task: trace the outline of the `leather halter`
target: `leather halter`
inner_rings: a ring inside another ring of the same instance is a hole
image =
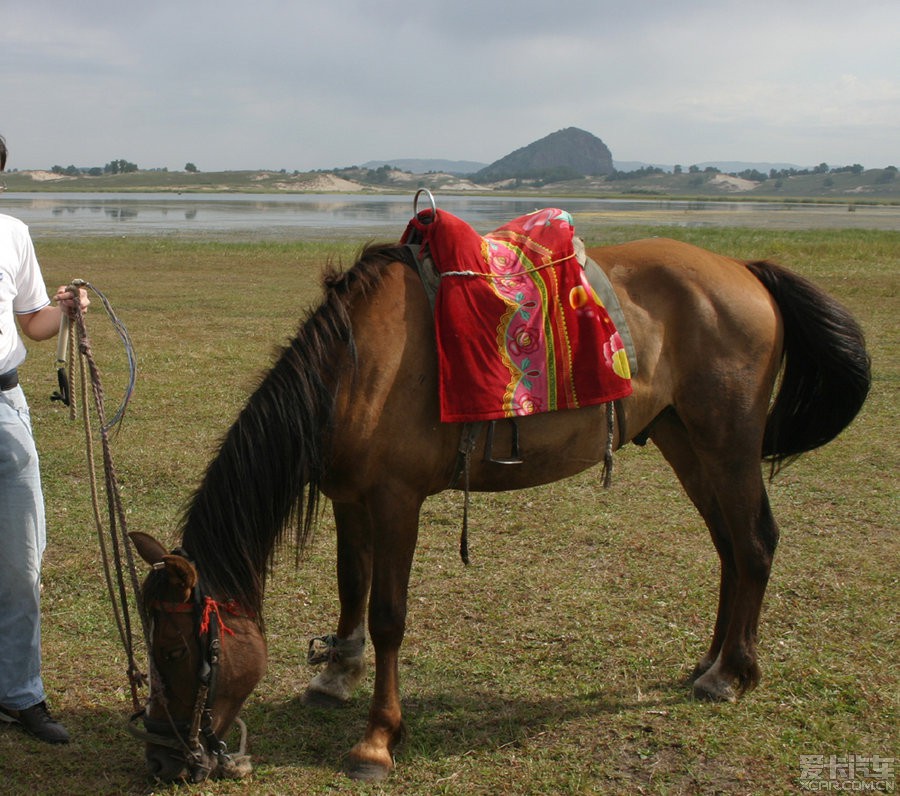
[[[193,782],[205,781],[214,768],[209,762],[215,757],[218,768],[226,774],[237,769],[246,756],[247,727],[238,716],[234,721],[242,733],[237,753],[229,754],[226,743],[217,736],[212,727],[212,706],[215,700],[222,650],[221,631],[235,635],[224,623],[220,613],[220,608],[235,616],[247,616],[233,601],[219,602],[205,594],[198,583],[192,588],[190,601],[183,602],[153,601],[149,607],[167,614],[193,613],[195,631],[201,655],[197,675],[199,684],[194,700],[193,712],[189,722],[176,722],[167,708],[166,683],[150,655],[151,680],[161,691],[160,698],[166,713],[166,720],[156,720],[149,717],[145,708],[133,715],[128,723],[128,731],[135,737],[147,743],[172,749],[182,752]],[[191,560],[184,550],[178,549],[171,552],[186,559]],[[135,724],[142,719],[143,730]]]

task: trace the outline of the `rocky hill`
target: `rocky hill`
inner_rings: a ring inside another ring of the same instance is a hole
[[[555,181],[587,176],[596,177],[612,174],[614,170],[611,152],[602,140],[592,134],[574,127],[570,127],[558,131],[513,152],[475,173],[471,178],[477,183],[491,183],[510,179],[527,180]]]

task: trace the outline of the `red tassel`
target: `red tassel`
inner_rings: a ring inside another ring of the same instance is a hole
[[[229,635],[234,636],[234,631],[227,627],[222,620],[219,609],[219,604],[210,597],[206,597],[204,603],[204,608],[199,629],[200,635],[206,634],[209,629],[210,615],[214,613],[221,629]]]

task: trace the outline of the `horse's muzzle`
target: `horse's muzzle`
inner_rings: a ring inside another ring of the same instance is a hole
[[[151,779],[164,783],[183,782],[190,782],[197,783],[206,780],[216,766],[216,759],[201,751],[202,759],[188,761],[183,753],[177,750],[159,746],[148,745],[146,751],[146,762],[149,775]]]
[[[130,734],[145,744],[145,758],[149,776],[152,780],[165,783],[180,782],[200,782],[205,780],[216,766],[217,759],[200,746],[190,752],[184,738],[185,728],[161,721],[151,719],[142,711],[133,715],[126,726]],[[138,722],[143,723],[143,727],[138,727]]]
[[[200,783],[211,777],[215,779],[242,779],[252,772],[251,758],[246,752],[247,734],[245,724],[239,718],[235,721],[241,732],[240,748],[238,752],[229,754],[222,743],[216,755],[199,745],[190,751],[174,739],[170,739],[157,733],[142,731],[129,725],[133,735],[142,738],[146,744],[145,758],[149,775],[154,780],[166,783],[179,782]]]

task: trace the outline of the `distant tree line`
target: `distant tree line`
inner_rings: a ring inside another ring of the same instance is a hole
[[[120,174],[137,172],[139,169],[138,165],[123,159],[117,159],[108,163],[103,167],[77,167],[73,165],[66,167],[55,165],[51,168],[51,173],[69,176],[101,176],[105,174]]]
[[[825,175],[826,184],[834,184],[830,176],[845,173],[858,175],[866,171],[861,164],[833,167],[824,162],[812,168],[794,168],[772,169],[767,173],[754,169],[748,169],[738,172],[725,172],[714,166],[691,165],[686,169],[681,165],[675,165],[671,171],[676,175],[691,174],[690,185],[698,186],[711,176],[723,173],[760,183],[770,180],[778,182],[791,177],[811,175]],[[83,167],[54,165],[50,170],[55,174],[78,177],[83,176],[95,177],[131,173],[139,171],[138,165],[124,159],[115,159],[103,166]],[[374,169],[357,166],[332,169],[321,169],[317,172],[333,174],[373,185],[387,185],[393,182],[393,174],[402,170],[386,164]],[[579,179],[583,176],[567,165],[530,170],[513,177],[513,184],[517,186],[526,183],[539,186],[551,183]],[[611,182],[632,180],[666,174],[667,170],[657,166],[648,165],[631,171],[615,170],[606,176],[606,180]],[[898,170],[894,165],[882,169],[876,183],[888,183],[896,179]],[[198,173],[200,169],[192,162],[188,162],[183,169],[189,173]],[[168,172],[168,168],[154,168],[149,171]]]
[[[851,166],[844,166],[831,168],[824,162],[811,169],[797,169],[791,168],[778,170],[771,169],[768,176],[773,179],[820,174],[834,174],[845,173],[860,174],[864,171],[864,167],[860,164],[855,164]]]
[[[84,168],[71,165],[67,167],[63,167],[59,165],[54,165],[51,169],[51,173],[68,176],[101,176],[103,173],[103,169],[99,167]]]
[[[691,174],[690,185],[699,186],[710,177],[722,173],[760,183],[769,180],[781,180],[789,177],[821,174],[830,179],[829,175],[844,173],[860,174],[866,169],[860,164],[836,167],[830,167],[824,162],[815,167],[800,169],[795,168],[773,169],[766,173],[756,169],[746,169],[739,172],[725,172],[714,166],[691,165],[686,169],[681,165],[675,165],[671,171],[676,175]],[[316,170],[323,173],[329,173],[372,185],[385,185],[393,182],[392,175],[399,172],[411,173],[386,164],[374,169],[357,166]],[[579,179],[584,176],[565,166],[533,169],[512,178],[514,188],[526,183],[539,186],[551,183]],[[630,171],[615,170],[606,176],[606,180],[611,182],[633,180],[656,175],[665,175],[667,170],[658,166],[649,165]],[[889,182],[895,178],[897,170],[894,166],[888,166],[878,178],[876,182]]]
[[[649,176],[666,174],[665,170],[659,167],[651,166],[646,166],[635,170],[626,172],[625,171],[615,170],[606,177],[608,181],[630,180]],[[679,171],[675,173],[680,173],[680,166],[676,166]]]
[[[132,173],[140,170],[137,164],[121,159],[117,159],[108,163],[103,167],[77,167],[73,165],[66,167],[55,165],[51,168],[52,173],[68,176],[96,176]],[[189,173],[198,173],[199,169],[192,161],[185,164],[184,170]],[[168,168],[154,168],[149,171],[167,172]]]
[[[802,169],[793,168],[771,169],[767,174],[756,169],[748,169],[738,172],[728,172],[729,176],[738,177],[758,182],[762,182],[768,179],[781,179],[796,176],[823,174],[823,175],[845,173],[860,174],[864,171],[864,167],[858,163],[851,166],[829,167],[827,163],[822,163],[815,167]],[[631,171],[615,171],[606,178],[610,181],[632,180],[655,175],[662,175],[667,172],[660,167],[652,166],[647,166]],[[690,165],[687,172],[695,175],[702,174],[720,174],[721,170],[713,166],[707,166],[702,169],[696,165]],[[681,165],[674,165],[673,174],[681,174],[685,171]],[[886,174],[896,174],[897,169],[891,166],[884,170]],[[886,177],[882,175],[881,180],[890,181],[894,176]]]

